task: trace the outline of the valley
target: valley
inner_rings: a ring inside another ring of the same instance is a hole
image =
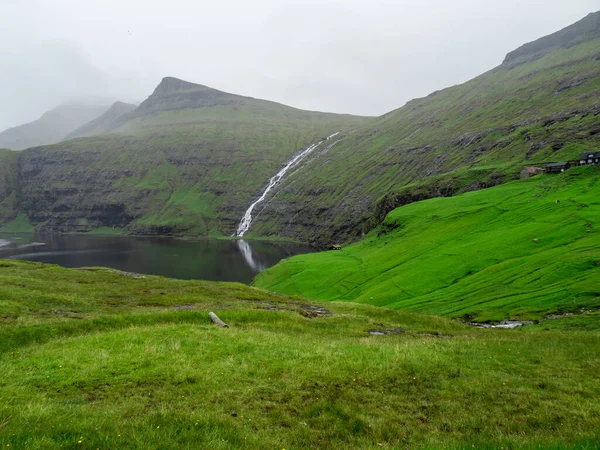
[[[377,117],[307,111],[166,76],[140,104],[117,102],[93,110],[58,107],[36,121],[0,134],[0,182],[0,289],[0,447],[19,449],[199,448],[222,449],[600,449],[600,12],[592,13],[568,27],[512,50],[500,65],[464,83],[437,91]],[[338,57],[321,63],[334,74]],[[229,327],[216,326],[214,313]],[[138,39],[126,30],[130,46]]]

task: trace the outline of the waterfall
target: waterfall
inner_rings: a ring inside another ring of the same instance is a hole
[[[259,203],[263,202],[268,194],[281,180],[289,170],[297,165],[301,162],[318,147],[324,142],[334,137],[340,133],[336,132],[325,139],[314,143],[304,150],[297,154],[290,160],[285,165],[277,174],[273,176],[259,198],[249,206],[239,224],[236,235],[238,237],[243,237],[248,231],[252,223],[252,212]]]

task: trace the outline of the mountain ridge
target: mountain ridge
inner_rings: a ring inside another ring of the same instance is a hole
[[[0,148],[5,147],[14,150],[22,150],[30,147],[54,144],[64,139],[67,135],[88,122],[97,118],[109,108],[109,104],[83,101],[71,101],[62,104],[46,112],[37,120],[21,125],[9,128],[0,133]]]
[[[96,135],[109,133],[120,126],[123,120],[126,116],[137,108],[137,105],[125,103],[126,102],[117,101],[110,106],[103,114],[73,131],[62,140],[67,140],[75,138],[87,137]]]
[[[566,27],[561,30],[528,43],[507,54],[502,65],[513,65],[537,59],[554,50],[561,48],[566,48],[600,38],[600,11],[591,13],[579,21]]]
[[[212,236],[231,235],[249,202],[286,160],[305,147],[339,130],[350,129],[371,118],[305,111],[268,101],[239,96],[166,76],[146,100],[133,110],[121,115],[97,135],[69,140],[50,146],[32,148],[19,157],[19,184],[3,195],[18,198],[18,208],[0,215],[0,223],[15,220],[20,212],[40,231],[57,232],[86,231],[105,226],[114,227],[133,234],[155,234]],[[98,131],[97,124],[87,126]]]
[[[86,231],[102,226],[115,226],[133,234],[184,234],[204,236],[231,236],[248,206],[260,196],[269,179],[295,154],[334,132],[342,132],[333,145],[315,153],[283,180],[267,197],[247,236],[280,237],[321,245],[358,239],[378,224],[392,208],[415,201],[489,187],[514,179],[524,166],[577,158],[581,152],[595,150],[600,141],[595,118],[600,111],[600,68],[597,61],[600,39],[558,49],[517,65],[502,65],[463,84],[438,91],[375,119],[305,111],[272,102],[239,96],[167,76],[137,109],[125,115],[113,134],[75,140],[26,152],[20,160],[19,212],[26,215],[40,231]]]

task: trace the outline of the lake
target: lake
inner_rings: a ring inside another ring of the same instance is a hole
[[[283,259],[297,254],[313,252],[311,247],[293,243],[269,241],[219,240],[186,240],[171,238],[86,235],[52,235],[0,234],[0,258],[19,259],[60,265],[66,267],[104,266],[130,272],[149,274],[181,279],[198,279],[216,281],[233,281],[248,283],[261,271],[276,264]]]

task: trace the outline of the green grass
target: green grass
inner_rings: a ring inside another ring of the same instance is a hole
[[[0,260],[0,443],[3,448],[213,448],[217,449],[312,448],[599,448],[600,410],[600,333],[597,328],[586,331],[502,330],[478,330],[447,319],[357,304],[327,303],[332,315],[310,319],[301,314],[307,302],[236,284],[173,280],[156,277],[134,278],[110,269],[71,270],[37,263]],[[232,327],[224,330],[209,323],[207,311],[214,311]],[[401,328],[407,332],[383,336],[369,336],[368,330]]]
[[[537,60],[513,67],[500,66],[461,85],[448,88],[415,100],[364,125],[345,137],[325,155],[315,160],[284,180],[250,230],[256,235],[283,234],[307,242],[316,242],[324,247],[332,243],[358,240],[380,223],[379,211],[386,213],[407,202],[455,194],[491,186],[514,179],[524,166],[576,159],[584,152],[600,149],[600,135],[598,131],[597,100],[600,95],[600,66],[597,61],[600,39],[555,51]],[[558,93],[557,87],[576,77],[587,80],[581,86]]]
[[[20,213],[12,220],[8,222],[3,224],[0,228],[0,232],[17,233],[30,233],[34,232],[35,228],[29,221],[28,217],[24,214]]]
[[[574,168],[564,174],[540,176],[450,198],[438,198],[411,204],[392,211],[381,225],[362,241],[340,250],[292,257],[259,274],[254,284],[273,291],[315,299],[352,301],[453,317],[470,317],[483,321],[497,321],[507,318],[538,319],[550,313],[600,307],[599,277],[600,273],[600,198],[600,167]]]

